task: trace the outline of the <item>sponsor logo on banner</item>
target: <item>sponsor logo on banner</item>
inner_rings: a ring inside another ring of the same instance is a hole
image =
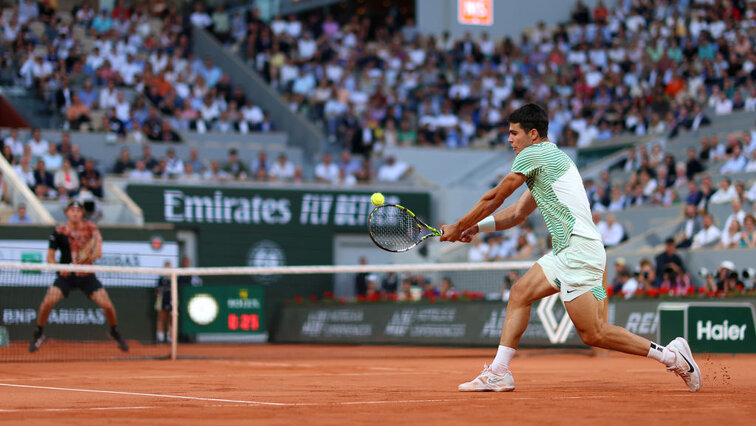
[[[696,340],[733,341],[745,341],[747,325],[745,324],[729,324],[727,320],[720,324],[712,324],[712,321],[703,321],[699,320],[696,324]]]
[[[327,194],[313,194],[307,193],[302,196],[301,209],[299,217],[300,225],[328,225],[332,224],[338,226],[360,226],[364,225],[370,212],[373,208],[370,195],[356,194],[341,194],[337,195]],[[386,204],[399,204],[399,197],[390,195],[386,197]]]
[[[301,330],[301,334],[308,337],[363,337],[372,335],[373,329],[371,324],[364,322],[364,311],[356,309],[339,309],[337,310],[315,310],[308,313],[307,318],[303,324]]]
[[[460,24],[473,25],[480,25],[489,26],[493,25],[493,0],[457,0],[458,4],[458,20]]]
[[[573,325],[566,310],[563,311],[561,319],[557,320],[554,311],[554,307],[560,299],[559,294],[554,294],[541,300],[537,309],[537,314],[547,334],[549,341],[553,344],[560,344],[566,342],[573,327]]]
[[[748,302],[675,302],[661,303],[658,308],[660,317],[659,334],[659,339],[670,339],[676,336],[684,336],[688,341],[693,352],[727,353],[756,353],[756,333],[754,329],[756,322],[756,311],[753,300]]]
[[[163,194],[163,216],[165,221],[175,223],[249,224],[285,225],[297,220],[302,225],[310,225],[361,226],[365,224],[368,216],[373,207],[368,194],[341,194],[307,193],[301,194],[301,208],[299,212],[292,211],[292,201],[288,198],[267,198],[254,194],[250,196],[228,196],[221,190],[214,191],[212,195],[204,195],[190,194],[178,189],[164,189]],[[385,203],[397,204],[401,201],[398,196],[388,195]]]
[[[624,327],[624,328],[633,333],[646,335],[649,334],[655,334],[658,326],[658,316],[656,312],[631,312]]]
[[[221,190],[217,190],[211,195],[187,195],[182,190],[172,190],[163,191],[165,221],[171,222],[201,223],[278,224],[288,224],[291,219],[290,201],[285,198],[265,198],[258,196],[248,197],[240,197],[226,196]]]
[[[153,250],[158,251],[162,249],[163,243],[164,242],[162,237],[160,236],[152,236],[150,240],[151,246]]]
[[[83,325],[90,324],[100,325],[105,324],[106,320],[103,308],[71,308],[69,309],[52,309],[48,318],[48,324]],[[28,308],[24,309],[19,309],[5,308],[2,313],[3,324],[10,325],[22,325],[31,324],[37,320],[37,310]]]
[[[492,310],[488,320],[485,323],[481,332],[481,337],[488,338],[493,338],[500,337],[506,313],[506,307]]]
[[[393,313],[384,331],[385,335],[397,337],[463,337],[466,332],[466,323],[454,323],[457,310],[453,307],[449,308],[401,309]]]
[[[249,251],[247,257],[247,266],[260,267],[260,268],[286,266],[286,257],[282,247],[274,241],[264,240],[255,244]],[[259,274],[252,275],[253,280],[262,284],[270,284],[279,280],[280,275],[267,274],[263,275]]]
[[[187,305],[187,310],[190,319],[199,325],[207,325],[212,323],[218,317],[219,307],[216,299],[211,294],[203,293],[198,293],[191,297]]]

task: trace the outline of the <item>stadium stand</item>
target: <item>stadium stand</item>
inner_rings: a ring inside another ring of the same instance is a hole
[[[175,138],[174,154],[187,163],[194,148],[208,171],[215,159],[219,168],[234,147],[248,168],[254,168],[261,151],[270,160],[282,154],[300,168],[300,175],[315,180],[322,153],[352,156],[331,179],[337,184],[385,181],[411,170],[417,184],[438,189],[442,199],[484,188],[507,170],[513,156],[504,150],[507,114],[522,104],[533,101],[549,107],[551,139],[570,152],[587,177],[586,188],[595,212],[613,215],[624,232],[620,242],[608,254],[659,250],[672,228],[684,223],[683,206],[694,201],[699,214],[710,213],[720,232],[729,215],[733,192],[751,213],[755,196],[754,60],[752,32],[754,13],[740,2],[702,2],[669,4],[661,1],[619,1],[615,7],[598,7],[591,13],[576,12],[556,26],[537,25],[515,38],[453,37],[421,34],[410,19],[404,22],[338,15],[336,8],[262,21],[254,8],[193,5],[190,11],[169,7],[156,16],[139,6],[111,11],[111,18],[85,8],[68,12],[46,10],[30,23],[20,23],[13,9],[4,10],[5,43],[11,53],[3,59],[3,82],[23,86],[59,116],[71,102],[77,105],[64,127],[84,125],[95,131],[105,131],[108,144],[87,133],[75,133],[76,144],[84,146],[88,137],[105,148],[86,152],[105,173],[124,148],[134,160],[142,153],[139,145],[122,143]],[[274,131],[284,119],[297,127],[302,116],[322,129],[326,142],[318,147],[293,143]],[[539,241],[529,258],[549,248],[542,222],[531,223]],[[153,178],[161,179],[167,146],[157,143]],[[18,164],[25,153],[8,131],[11,164]],[[463,203],[440,203],[443,217],[457,216]],[[513,232],[501,244],[517,247],[520,234]],[[435,165],[453,162],[462,164],[456,173]],[[259,94],[265,108],[247,102],[251,93]],[[229,53],[243,58],[246,70],[227,57]],[[246,133],[265,131],[250,144]],[[188,175],[211,176],[216,174],[192,169]],[[63,49],[73,48],[75,55],[62,57]],[[445,250],[446,259],[465,257]],[[254,91],[239,82],[251,79]],[[132,163],[124,161],[126,176]],[[215,51],[218,42],[227,52]]]

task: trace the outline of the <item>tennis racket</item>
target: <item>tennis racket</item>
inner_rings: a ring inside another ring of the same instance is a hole
[[[370,238],[381,249],[391,252],[404,252],[410,250],[421,242],[431,237],[441,236],[443,232],[427,225],[415,216],[413,212],[402,206],[393,204],[384,204],[373,209],[368,218],[368,229]]]
[[[92,236],[84,245],[77,254],[77,262],[75,263],[82,264],[86,264],[90,262],[94,256],[97,240],[95,236]]]

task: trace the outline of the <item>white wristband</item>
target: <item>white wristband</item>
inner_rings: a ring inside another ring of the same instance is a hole
[[[496,225],[495,220],[493,216],[489,216],[477,223],[477,224],[479,232],[495,232],[496,230]]]

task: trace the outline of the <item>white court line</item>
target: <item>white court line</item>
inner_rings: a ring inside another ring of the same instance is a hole
[[[144,396],[162,398],[184,399],[202,401],[226,402],[230,403],[246,405],[285,406],[321,406],[344,405],[360,405],[383,404],[405,404],[420,403],[445,402],[456,401],[449,399],[417,400],[377,401],[334,402],[332,403],[282,403],[238,400],[172,395],[131,392],[84,389],[54,387],[0,383],[1,386],[24,388],[52,390],[92,393],[100,393],[124,395],[135,396]]]
[[[23,409],[0,409],[0,412],[6,413],[17,412],[60,412],[83,411],[97,411],[120,410],[134,410],[145,409],[162,408],[164,407],[152,406],[132,406],[128,407],[100,407],[78,408],[47,408],[37,409],[33,408]]]
[[[405,372],[415,372],[419,370],[415,369],[403,368],[387,367],[364,367],[368,370],[384,371]]]
[[[123,376],[105,376],[101,375],[95,376],[84,376],[79,375],[75,376],[44,377],[16,377],[0,378],[0,381],[18,381],[35,380],[48,381],[52,380],[93,379],[101,380],[109,378],[113,378],[120,379],[125,377]],[[181,379],[203,377],[202,375],[167,375],[159,376],[156,375],[152,376],[128,376],[128,379],[132,380],[147,379]],[[231,374],[226,376],[232,376]]]
[[[249,361],[222,361],[212,361],[213,363],[220,364],[241,365],[254,366],[269,367],[267,366],[282,367],[307,368],[313,368],[317,366],[310,364],[291,363],[271,362]]]
[[[204,401],[227,402],[244,404],[257,405],[286,406],[291,404],[269,402],[251,401],[236,400],[187,396],[173,395],[157,394],[130,392],[84,389],[38,386],[14,384],[0,383],[0,386],[39,389],[69,391],[77,392],[100,393],[125,395],[136,396],[144,396],[162,398],[184,399]]]
[[[366,405],[381,404],[404,403],[415,403],[438,402],[449,402],[454,400],[442,399],[436,400],[411,400],[389,401],[380,401],[346,402],[336,403],[336,405],[360,405],[364,404]],[[315,405],[322,405],[320,404],[312,404]]]
[[[444,370],[431,370],[427,371],[396,371],[341,373],[305,372],[300,373],[301,376],[314,376],[318,377],[323,376],[327,377],[332,376],[374,376],[397,375],[420,375],[440,373],[464,373],[464,371]],[[1,382],[24,381],[44,381],[82,379],[95,379],[99,381],[109,378],[120,379],[125,378],[122,376],[107,376],[100,375],[96,376],[70,376],[48,377],[10,377],[0,378]],[[205,378],[206,376],[202,374],[188,374],[190,375],[138,376],[130,376],[127,378],[136,380],[143,379],[182,379]],[[253,372],[249,372],[249,374],[242,374],[238,373],[230,374],[214,374],[211,376],[215,378],[226,377],[279,377],[281,374],[261,374]]]

